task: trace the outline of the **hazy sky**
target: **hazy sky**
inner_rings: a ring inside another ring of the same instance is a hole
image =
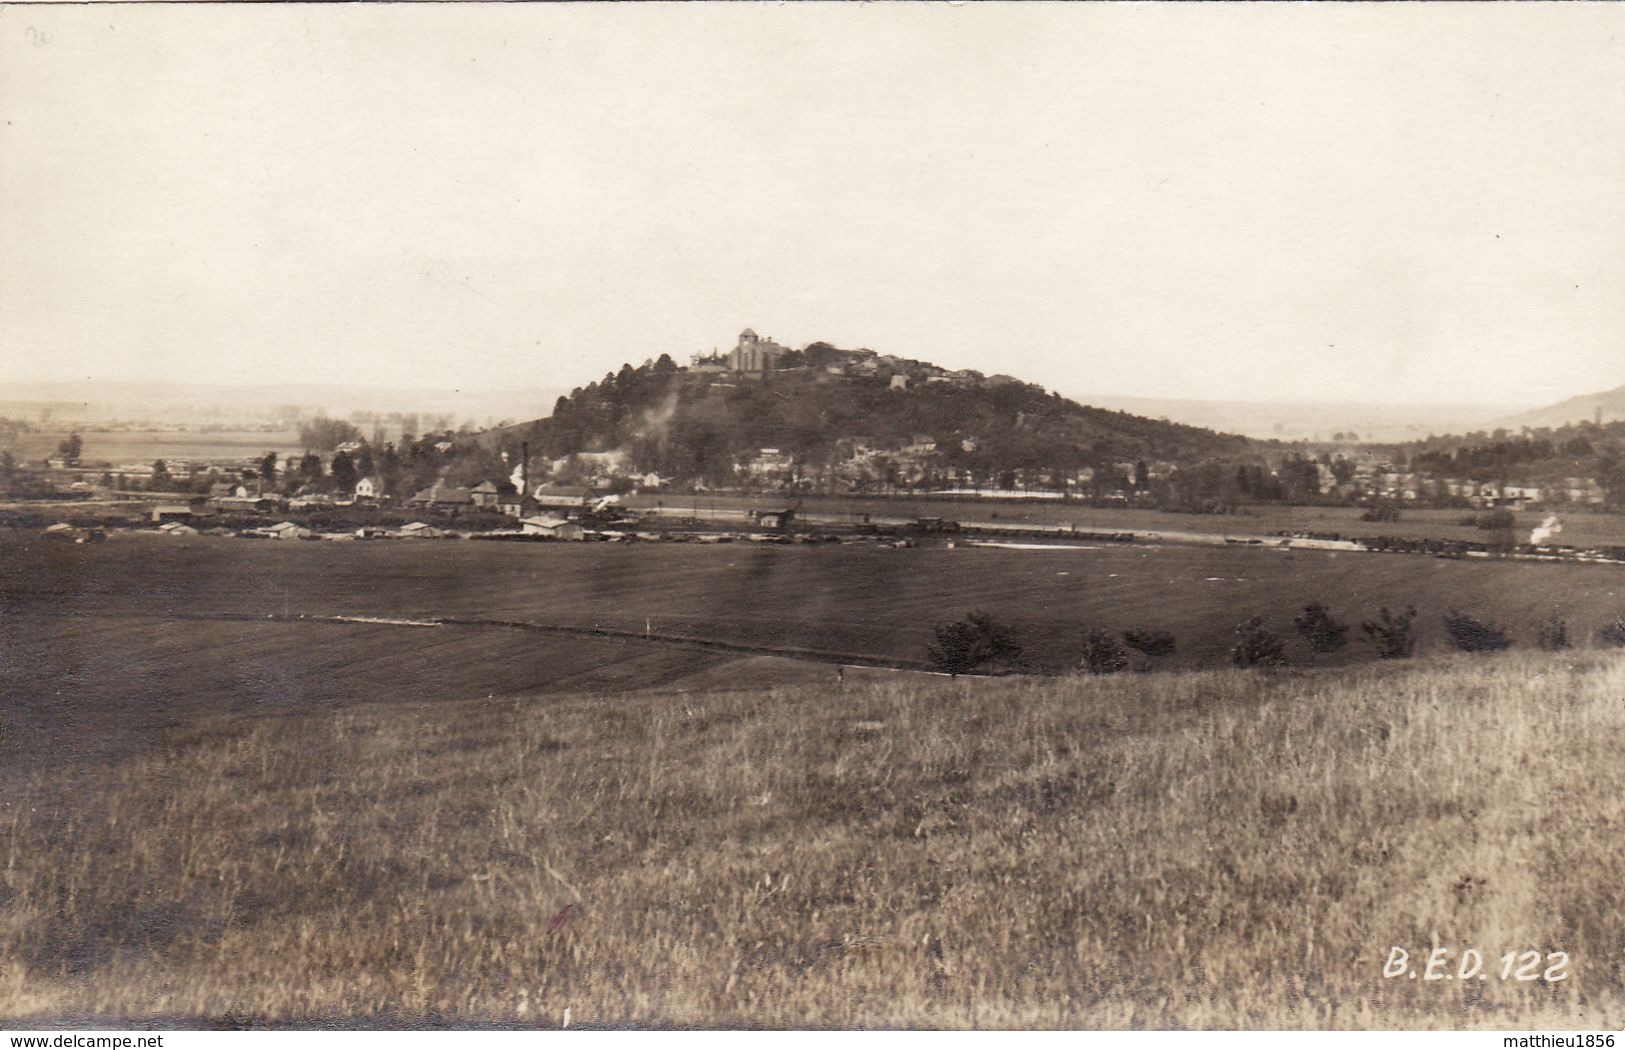
[[[261,382],[318,381],[420,387],[575,386],[629,360],[729,347],[744,325],[797,346],[816,339],[1019,376],[1074,395],[1543,402],[1625,383],[1625,13],[1620,5],[583,5],[7,7],[0,16],[0,381],[99,378]]]

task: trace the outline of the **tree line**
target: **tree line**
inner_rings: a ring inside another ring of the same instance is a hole
[[[983,611],[969,611],[963,618],[937,625],[926,653],[932,669],[955,676],[980,671],[997,674],[1029,671],[1014,628]],[[1137,663],[1140,670],[1151,670],[1178,648],[1174,633],[1157,627],[1139,627],[1120,631],[1096,628],[1083,631],[1072,667],[1081,672],[1099,676],[1123,672]],[[1287,635],[1271,627],[1264,615],[1255,615],[1235,625],[1229,656],[1231,663],[1240,668],[1279,668],[1289,664]],[[1359,623],[1360,631],[1376,657],[1386,660],[1408,659],[1417,651],[1417,612],[1414,606],[1392,609],[1383,605],[1372,618]],[[1511,648],[1515,639],[1506,627],[1479,615],[1453,608],[1441,616],[1445,637],[1451,648],[1464,652],[1494,652]],[[1292,621],[1292,630],[1314,654],[1335,654],[1350,643],[1351,627],[1322,602],[1308,603]],[[1542,621],[1533,640],[1545,651],[1566,650],[1575,644],[1567,621],[1555,612]],[[1594,638],[1603,647],[1625,648],[1625,616],[1618,616],[1598,626]]]

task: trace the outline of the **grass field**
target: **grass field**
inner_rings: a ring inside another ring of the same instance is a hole
[[[9,790],[0,818],[0,1012],[14,1020],[97,1019],[133,1024],[778,1026],[1616,1028],[1625,1022],[1625,935],[1618,922],[1625,670],[1618,658],[1506,655],[1282,675],[1232,671],[1041,681],[906,678],[711,690],[384,699],[300,710],[274,720],[198,714],[165,731],[158,746],[70,780],[43,772]],[[1381,968],[1395,944],[1422,958],[1433,944],[1482,950],[1494,978],[1470,983],[1383,978]],[[1500,980],[1501,954],[1567,952],[1562,982]]]
[[[1625,1022],[1625,934],[1618,925],[1625,655],[1593,649],[1477,656],[1445,653],[1435,613],[1459,604],[1527,631],[1555,605],[1580,629],[1622,607],[1620,568],[1223,548],[1033,551],[754,546],[283,543],[116,534],[104,545],[71,546],[0,534],[0,1019],[134,1024],[595,1025],[1026,1027],[1618,1027]],[[486,627],[324,622],[314,616],[500,619],[637,631],[918,660],[932,624],[975,605],[1012,620],[1040,666],[1067,663],[1084,626],[1163,625],[1181,637],[1169,674],[969,680],[799,661],[713,652],[657,640],[564,636]],[[1307,600],[1325,600],[1352,621],[1381,603],[1421,606],[1425,645],[1418,660],[1378,664],[1358,640],[1331,666],[1293,649],[1294,666],[1277,674],[1220,669],[1235,620],[1258,611],[1280,626]],[[1483,952],[1492,980],[1448,983],[1382,977],[1391,947],[1407,946],[1419,967],[1434,944]],[[1500,980],[1505,952],[1569,953],[1563,982]]]
[[[351,615],[479,618],[656,633],[914,661],[922,659],[934,625],[982,607],[1013,624],[1036,670],[1057,670],[1074,663],[1087,628],[1163,627],[1175,631],[1180,647],[1168,666],[1201,668],[1226,662],[1234,624],[1257,613],[1290,636],[1292,618],[1308,602],[1321,601],[1350,623],[1372,617],[1379,606],[1417,605],[1422,649],[1444,646],[1440,617],[1452,606],[1502,622],[1526,645],[1533,642],[1539,623],[1557,610],[1581,639],[1625,608],[1625,569],[1614,565],[1453,560],[1383,554],[1133,545],[1084,550],[892,549],[869,546],[498,544],[460,542],[274,543],[207,537],[182,539],[122,533],[106,544],[79,546],[45,543],[27,533],[0,534],[0,596],[19,614],[98,617],[233,614]],[[493,652],[522,653],[528,641],[504,635]],[[1370,647],[1357,638],[1338,659],[1369,659]],[[1311,653],[1294,649],[1296,662],[1312,663]]]

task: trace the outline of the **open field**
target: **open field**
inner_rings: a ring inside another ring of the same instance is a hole
[[[819,1026],[1618,1028],[1625,1020],[1625,940],[1620,911],[1625,662],[1599,653],[1564,659],[1529,653],[1278,675],[1231,671],[1042,681],[909,678],[692,692],[424,696],[417,691],[260,718],[197,712],[164,731],[158,745],[70,779],[44,771],[8,787],[0,815],[0,1014],[15,1020],[114,1020],[121,1024]],[[1433,943],[1484,952],[1488,980],[1430,982],[1382,977],[1391,946],[1409,946],[1416,967]],[[1502,980],[1507,952],[1568,953],[1562,982]]]
[[[299,543],[125,533],[99,545],[58,545],[21,532],[0,535],[0,591],[10,616],[148,618],[221,615],[451,617],[613,630],[918,662],[936,625],[980,607],[1013,624],[1035,670],[1057,670],[1073,664],[1087,628],[1163,627],[1176,633],[1180,647],[1167,666],[1206,667],[1226,662],[1234,625],[1256,613],[1290,635],[1292,617],[1311,601],[1326,602],[1340,618],[1356,624],[1383,606],[1417,605],[1421,650],[1444,646],[1441,614],[1454,607],[1504,623],[1521,644],[1531,644],[1540,622],[1556,610],[1582,641],[1602,622],[1625,611],[1625,568],[1616,565],[1460,560],[1369,553],[1135,545],[1053,550],[924,547],[901,550],[868,545],[506,544],[436,541]],[[1338,659],[1369,659],[1371,649],[1356,637]],[[532,642],[502,635],[500,651],[519,654]],[[1310,653],[1293,650],[1296,663],[1311,663]]]
[[[1184,514],[1141,508],[1103,508],[1049,500],[1001,501],[890,496],[869,498],[699,495],[643,495],[626,498],[628,506],[643,508],[660,506],[676,512],[799,506],[802,512],[861,520],[865,514],[873,520],[911,521],[918,516],[936,516],[960,521],[1022,525],[1072,525],[1082,532],[1154,531],[1226,536],[1274,535],[1281,532],[1338,533],[1348,539],[1380,536],[1484,542],[1489,533],[1461,521],[1477,513],[1471,510],[1405,509],[1399,522],[1362,522],[1362,507],[1249,505],[1232,514]],[[1564,528],[1552,541],[1575,546],[1625,545],[1625,515],[1558,508],[1551,511],[1517,511],[1515,533],[1521,541],[1550,514],[1556,513]]]
[[[1625,935],[1620,924],[1625,654],[1534,652],[1527,633],[1555,605],[1579,632],[1625,605],[1622,568],[1235,548],[1121,547],[1069,551],[825,546],[258,542],[116,533],[105,545],[63,546],[17,531],[0,540],[0,1018],[81,1023],[431,1025],[607,1025],[1023,1027],[1618,1027],[1625,1022]],[[775,647],[918,661],[933,624],[978,605],[1012,621],[1038,667],[1069,663],[1085,626],[1166,625],[1181,638],[1170,674],[963,680],[773,657]],[[1307,600],[1324,600],[1351,622],[1381,603],[1422,607],[1423,656],[1379,664],[1357,639],[1334,667],[1293,649],[1295,668],[1271,674],[1220,669],[1235,621],[1261,611],[1279,627]],[[1455,604],[1507,621],[1521,641],[1513,653],[1474,657],[1444,652],[1436,612]],[[1390,948],[1405,945],[1420,970],[1433,940],[1483,952],[1489,980],[1445,983],[1382,977]],[[1507,951],[1569,954],[1563,982],[1501,980]],[[643,631],[650,639],[515,630],[489,621]],[[762,655],[712,651],[684,639],[760,646]],[[321,617],[485,621],[428,626]]]
[[[83,441],[82,460],[88,466],[101,463],[150,465],[156,459],[208,462],[256,459],[273,450],[282,456],[301,450],[297,432],[248,430],[238,431],[106,431],[89,428],[78,431]],[[64,430],[21,434],[4,444],[21,460],[33,462],[54,454],[59,443],[70,435]]]

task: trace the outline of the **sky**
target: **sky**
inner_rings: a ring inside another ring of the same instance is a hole
[[[1016,376],[1076,396],[1538,404],[1625,384],[1625,7],[1618,5],[745,4],[5,6],[0,18],[0,381],[320,382],[434,388],[572,387],[647,357],[730,348],[744,326],[796,347],[817,340]]]

